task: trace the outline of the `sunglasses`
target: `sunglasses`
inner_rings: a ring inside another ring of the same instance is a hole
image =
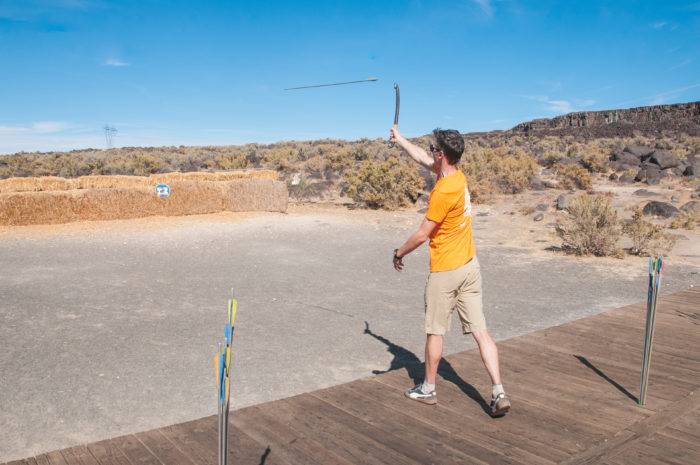
[[[431,153],[441,152],[441,149],[440,149],[432,143],[429,144],[429,149]]]

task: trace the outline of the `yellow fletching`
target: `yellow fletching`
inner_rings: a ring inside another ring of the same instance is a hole
[[[225,368],[227,377],[229,373],[230,372],[230,368],[231,352],[230,347],[227,347],[226,349]]]
[[[232,298],[231,303],[232,301],[230,316],[229,320],[232,327],[234,326],[236,316],[237,308],[237,300]]]

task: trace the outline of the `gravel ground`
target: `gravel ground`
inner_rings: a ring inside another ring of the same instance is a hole
[[[398,274],[391,266],[391,253],[416,227],[422,215],[415,212],[388,213],[336,210],[250,215],[225,214],[175,219],[158,219],[5,230],[0,237],[0,461],[215,414],[216,406],[212,361],[226,315],[226,300],[232,287],[240,303],[235,344],[232,402],[238,408],[365,377],[403,359],[422,358],[423,287],[427,273],[427,251],[425,247],[405,259],[406,269]],[[495,232],[486,217],[475,228],[485,286],[486,317],[493,335],[500,340],[646,299],[645,262],[641,260],[576,259],[553,253],[499,245],[490,239]],[[669,264],[662,291],[673,292],[700,284],[699,269],[688,264]],[[456,323],[445,341],[448,354],[474,347],[472,340],[461,335]],[[485,371],[464,376],[485,377]]]

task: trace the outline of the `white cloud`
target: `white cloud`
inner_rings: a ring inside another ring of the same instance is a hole
[[[472,2],[478,6],[486,16],[491,17],[493,16],[493,6],[491,0],[472,0]]]
[[[130,66],[130,63],[125,62],[120,59],[116,58],[109,58],[102,64],[105,66],[119,67],[123,67]]]
[[[27,126],[0,126],[0,134],[12,136],[12,135],[23,134],[46,134],[62,132],[74,126],[71,124],[59,121],[38,121],[40,122],[35,122]]]
[[[695,60],[688,58],[690,59],[686,59],[674,66],[670,68],[669,67],[669,71],[672,71],[677,69],[688,65],[692,63]]]
[[[574,111],[573,106],[571,102],[567,100],[557,100],[551,99],[547,96],[540,96],[536,95],[532,96],[527,96],[522,96],[522,97],[542,103],[548,111],[560,114],[567,113]]]
[[[664,28],[668,23],[665,21],[657,21],[651,24],[652,29],[653,28],[658,30]]]

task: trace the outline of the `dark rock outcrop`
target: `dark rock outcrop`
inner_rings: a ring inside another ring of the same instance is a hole
[[[660,134],[666,131],[676,131],[686,133],[690,135],[700,135],[700,101],[668,105],[660,105],[625,109],[583,112],[576,112],[549,119],[545,118],[537,119],[519,124],[509,131],[513,133],[560,135],[569,135],[573,134],[594,137],[632,136],[636,133],[655,134]]]
[[[643,209],[643,214],[648,215],[657,216],[665,218],[669,218],[673,217],[679,213],[679,209],[669,203],[665,202],[657,201],[651,201],[645,205]]]
[[[648,159],[657,165],[662,169],[674,168],[680,165],[680,161],[675,155],[670,152],[663,150],[655,150]]]
[[[680,210],[684,212],[689,213],[696,215],[700,215],[700,201],[696,200],[691,200],[680,207]]]

